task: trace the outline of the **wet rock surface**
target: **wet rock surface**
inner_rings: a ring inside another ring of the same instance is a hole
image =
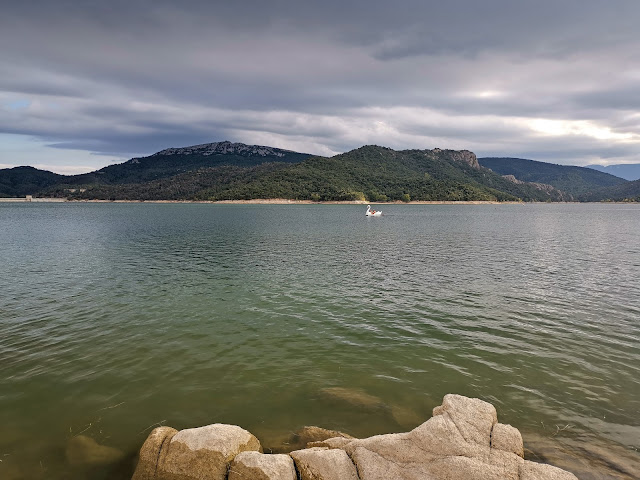
[[[544,463],[551,463],[576,474],[580,480],[638,480],[640,476],[640,458],[635,451],[628,450],[622,446],[616,447],[600,445],[593,439],[584,439],[580,441],[568,438],[546,437],[533,433],[528,433],[525,437],[525,455],[530,459]]]
[[[261,451],[260,442],[249,432],[237,426],[219,424],[178,431],[163,426],[153,431],[140,451],[140,461],[132,480],[187,480],[191,479],[206,480],[226,480],[229,466],[238,454],[245,451]]]
[[[292,451],[315,446],[323,446],[314,444],[321,443],[325,440],[332,438],[339,437],[350,439],[355,438],[347,434],[334,430],[330,430],[315,426],[306,426],[293,434],[289,440],[290,451]]]

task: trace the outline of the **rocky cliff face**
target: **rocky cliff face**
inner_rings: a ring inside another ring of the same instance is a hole
[[[530,185],[539,190],[545,192],[550,195],[555,193],[559,196],[561,200],[566,201],[570,201],[574,198],[570,195],[557,189],[551,185],[535,182],[525,182],[518,179],[513,175],[503,175],[502,177],[511,182],[515,184],[523,185],[525,184]]]
[[[224,141],[179,148],[169,148],[153,154],[152,156],[181,155],[191,155],[196,154],[206,156],[217,154],[235,154],[245,156],[253,155],[262,156],[268,156],[283,157],[288,153],[295,153],[291,151],[266,146],[248,145],[240,143],[232,143],[228,141]]]
[[[497,414],[493,405],[483,401],[456,395],[446,395],[441,406],[435,408],[431,419],[407,433],[380,435],[364,439],[356,439],[340,436],[309,443],[306,448],[283,455],[263,454],[259,441],[248,432],[236,426],[214,425],[179,432],[168,427],[160,427],[152,432],[142,447],[134,480],[239,480],[249,478],[256,480],[443,480],[456,479],[479,480],[578,480],[573,474],[552,466],[524,460],[524,448],[520,432],[512,426],[498,423]]]
[[[431,151],[439,154],[443,153],[447,154],[452,160],[457,162],[466,164],[475,169],[480,169],[480,164],[479,164],[476,156],[473,152],[466,150],[443,150],[436,148]]]

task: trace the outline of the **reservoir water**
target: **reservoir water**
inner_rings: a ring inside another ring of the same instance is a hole
[[[453,392],[493,402],[500,421],[517,427],[523,434],[528,457],[573,470],[581,479],[640,478],[640,205],[383,205],[381,218],[366,218],[360,205],[84,204],[0,204],[0,479],[131,478],[133,457],[153,427],[165,424],[179,429],[216,423],[237,424],[257,435],[266,450],[281,448],[291,433],[305,425],[316,425],[360,436],[405,431],[427,420],[444,395]],[[69,440],[79,434],[127,454],[120,464],[89,469],[69,464],[66,451]],[[366,396],[385,408],[355,408],[348,395]]]

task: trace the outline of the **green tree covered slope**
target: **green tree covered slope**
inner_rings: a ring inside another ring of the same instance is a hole
[[[598,188],[627,183],[624,179],[586,167],[566,166],[518,158],[504,158],[486,157],[477,159],[481,165],[501,175],[513,175],[517,180],[528,182],[534,182],[551,185],[556,188],[575,197]]]
[[[190,171],[148,182],[108,184],[103,183],[85,184],[86,190],[70,192],[67,184],[48,189],[48,194],[80,199],[179,200],[223,200],[269,198],[281,198],[324,201],[349,200],[385,201],[392,200],[499,200],[551,201],[563,199],[563,193],[552,188],[541,189],[529,184],[516,184],[479,165],[474,154],[466,151],[440,150],[413,150],[399,151],[377,146],[366,146],[331,158],[313,157],[298,163],[268,162],[253,166],[227,165]]]

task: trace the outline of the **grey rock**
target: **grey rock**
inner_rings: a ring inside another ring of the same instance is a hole
[[[355,466],[344,450],[314,447],[306,449],[295,451],[290,454],[296,465],[301,480],[359,480],[358,474]]]
[[[490,435],[493,427],[497,422],[497,414],[493,405],[478,399],[465,397],[459,395],[449,394],[444,397],[442,405],[433,409],[433,416],[444,416],[452,423],[466,442],[474,443],[483,446],[490,447]],[[422,427],[417,427],[417,430]]]
[[[521,466],[519,473],[520,475],[520,480],[576,480],[577,478],[573,474],[559,468],[550,465],[535,463],[536,462],[525,461]]]
[[[475,154],[467,150],[454,151],[450,150],[445,150],[445,152],[449,153],[450,157],[455,161],[466,164],[475,169],[480,169],[480,166]],[[434,149],[435,151],[440,149]]]
[[[519,430],[507,424],[496,423],[491,433],[491,448],[513,453],[524,459],[524,447],[522,437]]]
[[[164,444],[169,442],[174,435],[178,433],[178,430],[168,427],[163,426],[153,430],[147,438],[140,450],[138,464],[133,475],[132,480],[142,480],[155,479],[158,465],[160,462],[160,455]],[[164,450],[165,455],[168,450]]]
[[[340,433],[315,427],[306,427],[297,433],[299,442],[308,444],[309,448],[294,451],[290,453],[301,480],[578,480],[573,474],[556,467],[523,460],[522,435],[511,425],[499,424],[495,408],[487,402],[458,395],[446,395],[441,405],[434,409],[432,418],[408,432],[375,436],[363,439],[354,439]],[[230,463],[229,480],[292,480],[296,479],[291,462],[285,455],[264,455],[260,453],[260,443],[248,432],[231,425],[211,425],[204,428],[178,431],[165,427],[154,430],[141,449],[140,462],[133,480],[187,480],[191,479],[224,480]],[[347,399],[354,404],[380,405],[380,400],[363,392],[330,389],[329,395]],[[629,457],[629,463],[616,462],[615,468],[622,472],[634,467],[633,458]],[[611,464],[598,449],[594,447],[591,452],[602,458],[601,462]]]
[[[344,449],[345,446],[350,443],[353,438],[349,437],[334,437],[325,440],[307,443],[307,448],[316,447],[334,448],[333,449],[337,448]]]
[[[561,471],[564,477],[555,477],[556,470],[539,470],[527,466],[519,454],[518,436],[507,426],[498,427],[498,445],[502,448],[491,448],[491,435],[497,423],[497,415],[494,407],[486,402],[457,395],[446,395],[441,406],[434,408],[434,417],[407,433],[381,435],[359,440],[352,440],[343,447],[355,463],[361,480],[413,480],[436,479],[495,480],[521,480],[522,472],[528,475],[540,475],[536,477],[531,476],[526,480],[577,480],[571,473]]]
[[[251,451],[239,453],[232,462],[229,471],[228,480],[297,480],[297,476],[292,458],[288,455],[282,454],[263,454],[259,452]]]
[[[187,480],[191,479],[206,480],[225,480],[229,465],[236,455],[244,451],[261,451],[260,442],[249,432],[237,426],[220,424],[214,424],[207,426],[183,430],[176,433],[169,431],[154,431],[140,451],[140,463],[133,476],[133,480]]]

